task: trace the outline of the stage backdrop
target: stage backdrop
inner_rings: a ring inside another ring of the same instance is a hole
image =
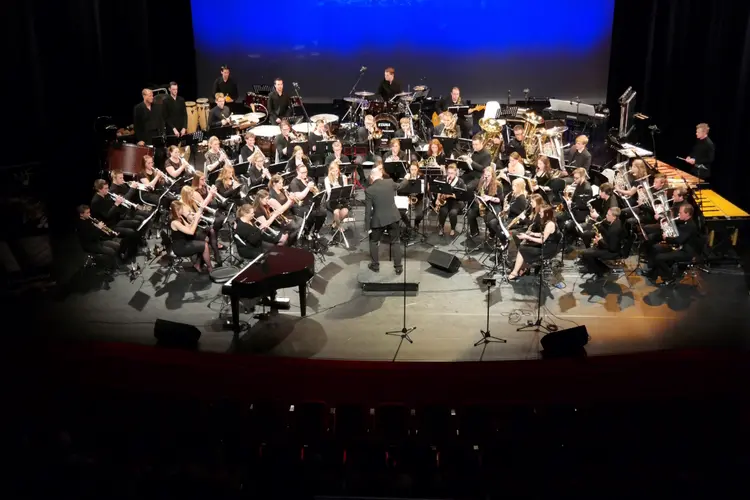
[[[191,0],[199,87],[199,92],[207,98],[221,65],[228,64],[242,94],[258,83],[271,84],[275,77],[281,77],[291,92],[291,82],[299,82],[301,96],[311,102],[322,102],[349,94],[362,66],[368,67],[358,89],[375,91],[386,67],[392,66],[403,86],[425,84],[431,86],[433,95],[448,94],[453,85],[461,86],[464,97],[478,101],[493,99],[505,102],[510,89],[513,100],[522,98],[525,87],[536,97],[580,98],[591,103],[604,101],[606,96],[614,0],[579,0],[575,2],[540,0],[530,3],[502,0],[287,0],[280,2],[235,2],[230,10],[219,8],[214,0]]]

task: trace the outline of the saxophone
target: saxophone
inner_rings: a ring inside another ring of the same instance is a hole
[[[457,115],[454,115],[449,123],[445,125],[442,135],[450,138],[455,139],[458,137],[457,124],[458,119]]]
[[[484,217],[486,213],[486,206],[484,202],[480,202],[482,203],[479,203],[479,213],[480,217]],[[482,183],[479,190],[479,194],[480,200],[485,194],[485,187],[486,183]]]

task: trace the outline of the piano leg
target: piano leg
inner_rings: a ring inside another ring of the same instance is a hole
[[[307,288],[306,284],[303,284],[299,285],[299,294],[300,304],[301,316],[304,317],[306,316],[306,298]]]
[[[240,331],[239,314],[239,296],[236,294],[232,294],[231,297],[232,322],[233,326],[233,331],[235,335],[239,335]]]

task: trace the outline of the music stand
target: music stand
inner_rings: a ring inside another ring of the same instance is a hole
[[[414,210],[419,209],[424,210],[424,200],[426,180],[424,179],[409,179],[406,184],[406,188],[401,192],[406,194],[410,198],[413,196],[422,196],[422,200],[413,206],[410,202],[407,212],[408,214],[409,226],[406,233],[413,232],[421,236],[419,243],[426,243],[427,235],[413,227],[415,217]],[[408,241],[404,245],[409,246]]]
[[[280,162],[269,165],[267,169],[271,175],[277,174],[281,174],[285,171],[287,164],[286,160],[282,162]]]
[[[490,318],[490,308],[491,288],[497,284],[493,274],[489,274],[481,279],[483,284],[487,285],[487,295],[486,300],[487,304],[486,311],[486,330],[479,330],[483,338],[474,343],[474,347],[481,345],[486,345],[490,343],[507,343],[507,340],[495,337],[491,335],[489,326]]]
[[[452,138],[445,136],[434,136],[433,138],[438,140],[441,144],[446,155],[450,152],[453,152],[457,144],[457,139]]]
[[[407,153],[407,162],[411,162],[411,154],[414,147],[414,143],[412,138],[399,138],[400,149]]]
[[[312,166],[308,168],[308,176],[316,180],[320,177],[326,177],[327,173],[327,167],[323,165],[315,165],[317,166]]]
[[[244,162],[234,165],[235,174],[238,176],[246,176],[248,171],[249,166],[249,162]]]
[[[216,137],[220,140],[223,140],[234,134],[234,126],[223,126],[225,127],[210,128],[209,131],[210,135]]]
[[[384,162],[383,167],[384,171],[388,174],[389,177],[395,181],[402,178],[408,172],[405,161],[391,161],[389,162]]]
[[[339,202],[345,201],[350,199],[353,193],[354,185],[348,185],[346,186],[336,187],[332,188],[328,194],[328,201],[332,207]],[[331,241],[333,241],[338,233],[341,236],[347,249],[350,249],[345,233],[344,221],[341,220],[338,227],[331,237]]]
[[[399,350],[403,340],[407,340],[412,345],[413,341],[410,337],[410,333],[416,330],[416,326],[407,328],[406,323],[406,295],[407,257],[407,238],[402,238],[404,247],[403,252],[402,270],[403,274],[403,322],[402,329],[395,331],[388,331],[384,333],[387,335],[399,336],[401,338],[401,342],[399,345]],[[396,355],[398,355],[398,351],[397,349]]]
[[[462,173],[462,175],[468,173],[472,173],[473,171],[472,163],[467,161],[463,159],[456,159],[455,162],[457,166]]]

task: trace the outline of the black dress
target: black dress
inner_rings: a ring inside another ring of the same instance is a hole
[[[174,254],[180,257],[190,257],[202,254],[205,248],[205,242],[194,239],[196,237],[183,233],[182,231],[171,229],[172,249]]]
[[[532,264],[540,260],[540,258],[548,259],[554,257],[558,250],[559,244],[562,238],[562,233],[555,224],[555,230],[547,239],[543,245],[529,240],[524,240],[520,246],[519,251],[523,257],[524,261],[528,264]],[[540,231],[536,231],[532,227],[532,232],[543,232],[543,226]]]

